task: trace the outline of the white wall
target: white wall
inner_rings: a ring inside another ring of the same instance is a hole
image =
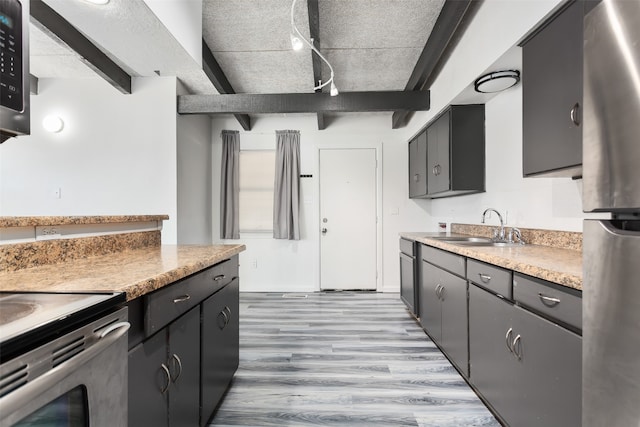
[[[170,32],[196,62],[198,65],[202,65],[202,0],[143,0]]]
[[[212,150],[211,121],[208,116],[190,115],[177,116],[177,223],[178,227],[177,236],[179,244],[210,244],[212,240],[212,180]]]
[[[391,130],[391,114],[377,115],[352,115],[331,120],[328,129],[317,131],[317,121],[315,115],[268,116],[257,118],[251,132],[244,132],[234,118],[213,119],[213,170],[219,171],[221,148],[220,131],[224,129],[240,130],[241,149],[275,149],[275,130],[286,129],[297,129],[301,131],[301,174],[312,174],[313,178],[301,178],[301,241],[273,240],[270,235],[242,235],[240,241],[248,246],[241,256],[241,290],[246,291],[296,291],[311,292],[319,289],[319,256],[318,157],[318,147],[364,146],[371,147],[382,145],[383,156],[388,152],[404,158],[402,164],[406,163],[406,144],[399,138],[399,132]],[[387,177],[387,169],[383,162],[383,187],[390,186],[406,193],[406,166],[398,168],[394,164]],[[414,216],[418,219],[421,209],[408,204],[406,195],[391,195],[388,201],[383,197],[383,216],[394,209],[415,210]],[[219,242],[219,197],[220,177],[218,172],[213,175],[213,192],[214,240]],[[387,239],[391,240],[393,247],[397,246],[397,230],[388,230],[383,227],[383,246]],[[379,270],[385,271],[386,259]],[[391,208],[389,203],[396,204]]]
[[[176,205],[177,193],[176,174],[176,80],[175,77],[133,78],[131,95],[123,95],[101,79],[40,79],[39,94],[31,97],[31,135],[8,140],[0,146],[0,216],[37,215],[106,215],[129,214],[169,214],[170,220],[164,223],[162,237],[164,243],[175,243],[177,238]],[[57,114],[65,120],[65,128],[58,134],[47,133],[40,124],[47,114]],[[57,198],[54,191],[61,188],[61,197]]]

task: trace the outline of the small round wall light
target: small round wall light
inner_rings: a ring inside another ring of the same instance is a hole
[[[63,130],[64,126],[64,122],[59,116],[53,115],[49,115],[44,118],[42,123],[45,130],[52,133],[58,133]]]
[[[520,80],[520,72],[516,70],[506,70],[504,71],[499,71],[486,74],[475,80],[474,87],[476,92],[485,93],[493,93],[503,91],[516,85]]]

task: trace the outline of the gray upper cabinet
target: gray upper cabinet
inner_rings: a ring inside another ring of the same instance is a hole
[[[485,191],[485,118],[484,105],[455,105],[450,107],[437,117],[427,129],[427,153],[428,193],[430,198],[436,198],[481,192]]]
[[[427,196],[427,175],[426,171],[427,165],[427,137],[426,131],[421,133],[409,142],[409,198],[423,198]]]
[[[583,20],[585,5],[584,1],[576,1],[544,23],[542,27],[523,43],[523,176],[566,176],[573,177],[582,175],[582,126],[583,42]]]
[[[455,105],[449,107],[429,124],[426,130],[411,141],[409,149],[409,166],[410,198],[436,198],[481,192],[485,191],[485,120],[484,105]],[[426,161],[426,179],[422,180],[422,161]],[[422,152],[420,147],[426,142],[426,152]]]
[[[449,128],[451,111],[445,111],[427,130],[427,169],[430,174],[428,181],[428,193],[433,195],[439,193],[449,190],[449,174],[450,170],[449,166],[450,158],[449,146],[450,138]]]

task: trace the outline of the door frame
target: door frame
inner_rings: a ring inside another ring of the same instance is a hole
[[[383,176],[382,171],[383,166],[382,157],[382,142],[354,142],[352,143],[326,144],[317,144],[315,152],[315,164],[316,176],[318,176],[314,190],[314,199],[318,201],[315,211],[313,220],[316,225],[315,235],[317,240],[316,251],[317,273],[315,276],[315,287],[318,292],[322,292],[321,285],[321,222],[320,177],[320,154],[321,150],[371,149],[375,149],[376,167],[376,267],[377,272],[376,277],[376,292],[383,292],[383,284],[382,233],[383,229],[382,224],[382,208],[383,204],[382,195],[382,180]]]

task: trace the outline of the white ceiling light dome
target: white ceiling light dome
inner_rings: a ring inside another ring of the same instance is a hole
[[[475,91],[482,93],[493,93],[503,91],[516,85],[520,80],[520,72],[516,70],[506,70],[502,71],[498,71],[489,73],[477,78],[474,84]]]

